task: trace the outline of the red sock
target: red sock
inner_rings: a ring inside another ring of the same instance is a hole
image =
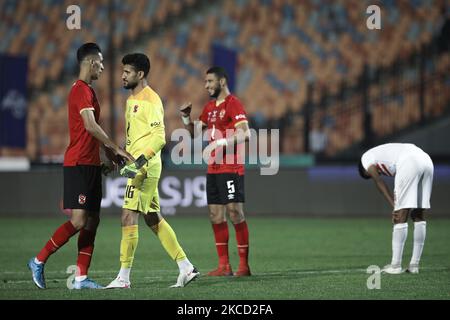
[[[246,267],[248,264],[249,242],[249,236],[248,227],[246,221],[242,222],[234,225],[236,233],[236,237],[239,256],[240,258],[240,262],[239,266]]]
[[[69,220],[63,224],[58,228],[50,239],[42,249],[39,253],[36,258],[40,261],[45,263],[50,255],[57,251],[60,247],[64,245],[77,231]]]
[[[77,265],[79,273],[77,276],[83,276],[87,275],[88,270],[92,258],[92,254],[94,249],[94,244],[96,233],[95,231],[85,230],[87,229],[81,229],[78,239],[78,249],[79,253],[78,254]]]
[[[213,229],[215,238],[217,252],[219,257],[219,265],[224,265],[229,264],[228,247],[229,234],[228,230],[228,226],[227,222],[223,222],[219,224],[212,224]]]

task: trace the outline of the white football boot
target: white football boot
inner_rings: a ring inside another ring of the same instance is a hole
[[[401,274],[403,271],[400,265],[386,265],[381,271],[382,273],[393,274]]]
[[[131,287],[131,282],[123,279],[118,276],[117,278],[112,281],[109,285],[104,288],[107,289],[113,289],[117,288],[124,289],[130,289]]]
[[[410,264],[408,268],[406,270],[407,273],[416,274],[420,273],[419,272],[419,265],[417,264]]]
[[[177,279],[177,283],[176,284],[171,286],[171,288],[175,288],[184,287],[186,286],[192,281],[199,277],[200,273],[194,266],[193,269],[191,271],[187,272],[180,272],[180,273]]]

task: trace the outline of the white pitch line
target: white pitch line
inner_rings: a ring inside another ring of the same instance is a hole
[[[304,271],[296,270],[287,270],[276,272],[270,272],[258,274],[259,273],[254,273],[254,275],[285,275],[287,276],[293,274],[297,275],[306,274],[304,275],[311,274],[338,274],[351,273],[356,272],[367,273],[367,269],[361,268],[356,268],[352,269],[348,269],[326,270],[308,270]],[[422,267],[424,268],[420,268],[420,270],[449,270],[449,268],[445,267]]]
[[[155,270],[151,269],[145,270],[133,270],[133,273],[148,273],[146,272],[159,273],[165,274],[172,273],[176,273],[177,271],[175,267],[173,271],[169,270]],[[30,271],[0,271],[0,276],[3,275],[15,275],[30,274]],[[113,273],[117,273],[119,269],[114,269],[116,270],[95,270],[89,271],[90,274],[94,274]],[[66,274],[66,272],[64,271],[48,270],[50,271],[45,271],[45,274]]]
[[[261,275],[281,275],[302,274],[339,274],[357,272],[365,273],[367,269],[341,269],[339,270],[320,270],[300,271],[290,271],[286,270],[285,272],[279,271],[281,272],[274,272],[264,273]]]
[[[267,275],[278,275],[301,274],[333,274],[348,273],[357,272],[366,273],[368,269],[360,268],[354,268],[352,269],[318,270],[287,270],[272,272],[254,273],[254,275],[258,275],[262,276]],[[149,269],[147,270],[133,270],[133,273],[159,273],[167,275],[168,274],[176,274],[178,270],[155,270]],[[0,271],[0,276],[5,275],[26,275],[30,274],[30,271]],[[92,274],[111,274],[117,273],[117,270],[94,270],[89,272]],[[424,267],[419,270],[449,270],[449,267]],[[45,274],[69,274],[63,271],[46,271]]]
[[[324,270],[310,270],[302,271],[288,270],[277,272],[254,273],[255,276],[267,276],[282,275],[286,276],[293,275],[300,275],[323,274],[341,274],[357,272],[358,273],[365,274],[367,271],[367,269],[359,268],[353,269]],[[15,280],[1,279],[0,285],[11,284],[32,283],[32,279],[26,280]],[[137,270],[133,273],[154,272],[159,272],[165,274],[176,273],[171,271],[165,270]],[[0,273],[1,274],[19,275],[26,274],[30,274],[29,272],[15,271],[4,271]],[[113,273],[117,272],[117,270],[99,270],[90,272],[93,273],[100,274]],[[449,268],[445,267],[425,267],[420,270],[449,270]],[[68,278],[53,278],[46,281],[59,283],[60,282],[66,282]],[[157,280],[163,279],[167,277],[159,276],[145,276],[144,279]],[[106,280],[111,279],[110,277],[96,277],[96,280]],[[47,273],[58,274],[65,274],[64,272],[56,271],[45,272]]]
[[[4,278],[2,282],[0,282],[0,286],[10,284],[32,283],[33,283],[31,279],[31,278],[28,280],[9,280],[5,279]],[[47,279],[47,282],[54,283],[65,283],[67,282],[67,278],[54,278],[52,279]],[[143,278],[145,279],[156,280],[160,280],[166,278],[164,277],[152,276],[147,276]],[[112,278],[108,277],[97,277],[94,279],[98,281],[101,280],[112,280]]]

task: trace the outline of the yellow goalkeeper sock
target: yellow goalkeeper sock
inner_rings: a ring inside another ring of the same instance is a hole
[[[163,219],[158,223],[156,230],[157,235],[162,245],[171,258],[177,262],[182,260],[186,258],[186,255],[183,250],[179,244],[175,233],[169,224]]]
[[[139,234],[138,231],[138,225],[132,225],[128,226],[122,227],[122,238],[120,248],[120,256],[121,268],[127,268],[127,269],[131,268],[134,259],[134,255],[137,247]]]

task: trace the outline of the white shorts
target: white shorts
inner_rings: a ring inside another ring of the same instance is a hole
[[[395,180],[394,195],[395,211],[402,209],[413,208],[417,208],[430,209],[430,199],[431,195],[434,169],[432,161],[428,154],[419,149],[416,151],[412,152],[407,155],[403,156],[401,160],[397,164]]]

